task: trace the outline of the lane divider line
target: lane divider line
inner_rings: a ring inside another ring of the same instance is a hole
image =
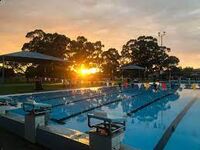
[[[198,98],[199,97],[196,97],[190,101],[177,116],[166,130],[161,138],[154,148],[154,150],[160,150],[164,149],[164,148],[168,142],[170,138],[176,129],[176,128],[180,122],[186,114],[188,111]]]
[[[65,124],[65,122],[63,122],[71,118],[79,115],[83,113],[89,112],[90,111],[101,107],[107,105],[118,102],[122,101],[124,99],[119,98],[121,99],[119,99],[112,101],[102,104],[99,105],[95,107],[90,108],[80,112],[72,114],[72,115],[65,117],[61,119],[59,119],[51,118],[51,120],[60,124]],[[143,94],[144,93],[139,93],[141,94],[132,95],[132,97],[135,97]]]
[[[165,95],[155,99],[156,100],[154,100],[139,107],[135,109],[134,109],[127,113],[128,116],[130,116],[134,113],[135,113],[140,110],[143,109],[148,106],[160,100],[173,94],[174,93],[169,93]]]

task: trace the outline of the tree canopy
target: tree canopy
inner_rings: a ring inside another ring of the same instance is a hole
[[[121,56],[119,55],[118,50],[115,49],[115,48],[112,48],[108,49],[109,50],[103,52],[102,55],[102,67],[103,71],[107,76],[111,76],[112,77],[117,74],[117,72],[119,69],[120,64],[120,60]]]
[[[169,56],[170,49],[164,46],[159,46],[158,43],[157,39],[151,36],[141,36],[136,39],[132,39],[128,41],[124,46],[123,44],[122,53],[122,62],[125,63],[130,63],[142,66],[143,67],[145,67],[147,72],[152,73],[156,71],[159,71],[170,68],[168,67],[170,66],[174,66],[178,65],[179,60],[177,57],[173,56]]]
[[[61,58],[65,58],[66,56],[67,51],[67,47],[69,46],[71,39],[67,37],[64,35],[63,35],[56,33],[45,33],[43,30],[37,29],[36,30],[29,32],[26,34],[26,38],[30,39],[29,40],[29,42],[25,43],[22,48],[22,50],[28,51],[37,52],[44,54]]]
[[[88,41],[84,36],[78,36],[76,40],[72,40],[69,45],[67,53],[68,56],[68,60],[71,62],[71,66],[76,67],[81,65],[82,64],[86,65],[87,66],[98,66],[99,68],[99,64],[101,60],[102,47],[103,49],[104,45],[100,42],[102,41],[97,41],[93,43],[93,42]]]
[[[175,56],[169,56],[170,49],[164,46],[159,46],[157,39],[151,36],[141,36],[136,39],[132,39],[122,46],[121,55],[120,55],[119,51],[114,48],[110,48],[107,50],[103,50],[104,46],[101,41],[97,41],[93,42],[89,41],[86,37],[82,36],[78,36],[76,39],[72,40],[65,35],[57,33],[47,33],[40,29],[35,30],[27,33],[25,37],[29,39],[29,41],[23,45],[22,50],[27,51],[34,51],[45,54],[65,59],[69,61],[68,66],[59,66],[51,64],[33,65],[28,67],[25,73],[27,76],[31,77],[37,74],[41,76],[45,75],[52,77],[63,76],[61,72],[65,72],[67,68],[69,73],[74,68],[79,67],[83,64],[88,67],[98,67],[102,70],[103,74],[109,77],[115,76],[120,69],[120,66],[124,64],[129,64],[129,63],[145,67],[147,72],[151,73],[169,70],[177,66],[180,60]],[[54,71],[51,70],[54,69]]]

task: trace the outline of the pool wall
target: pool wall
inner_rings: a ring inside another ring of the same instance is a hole
[[[65,149],[74,150],[89,150],[89,145],[86,143],[84,144],[80,142],[78,142],[72,139],[68,138],[64,135],[59,134],[54,132],[50,132],[47,128],[43,127],[39,128],[38,127],[36,134],[37,135],[36,138],[37,143],[43,146],[51,149],[60,150],[67,150]]]
[[[5,129],[16,134],[17,135],[21,137],[24,137],[24,122],[20,119],[13,117],[15,116],[4,115],[0,115],[0,126]]]
[[[42,126],[44,127],[38,127],[36,131],[36,143],[40,144],[41,145],[54,150],[66,150],[66,148],[72,150],[89,150],[89,144],[87,136],[83,136],[86,134],[77,131],[78,132],[74,131],[70,131],[70,129],[65,128],[62,133],[57,131],[56,132],[56,128],[51,128],[51,126],[45,127],[47,126]],[[0,115],[0,126],[5,129],[23,138],[25,137],[25,123],[23,119],[22,118],[20,119],[16,116],[12,115],[8,115],[4,114],[6,115]],[[81,140],[85,140],[85,143],[83,142],[78,141]],[[73,134],[76,135],[76,139],[75,140]],[[68,130],[68,134],[64,134],[67,132]],[[80,133],[77,135],[77,132]],[[73,137],[71,139],[70,136],[71,136]]]

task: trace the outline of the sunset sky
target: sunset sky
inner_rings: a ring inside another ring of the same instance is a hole
[[[111,47],[121,50],[123,44],[125,44],[130,38],[136,38],[140,35],[151,35],[157,37],[158,31],[166,31],[167,33],[164,39],[164,45],[171,48],[172,50],[171,54],[175,55],[181,59],[180,65],[184,67],[189,66],[200,68],[200,0],[1,0],[0,5],[0,54],[16,51],[21,49],[22,45],[26,41],[25,37],[26,33],[35,29],[42,29],[46,32],[56,32],[64,34],[74,40],[78,35],[82,35],[88,38],[91,41],[101,40],[105,46],[105,50]]]

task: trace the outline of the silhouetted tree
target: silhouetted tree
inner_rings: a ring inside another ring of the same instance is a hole
[[[38,29],[35,30],[30,32],[29,31],[26,35],[27,38],[30,39],[28,42],[23,45],[22,50],[25,51],[37,52],[48,55],[64,59],[67,58],[68,55],[67,54],[69,50],[68,47],[71,41],[70,38],[69,38],[64,35],[63,35],[56,33],[46,33],[42,30]],[[33,63],[33,66],[29,67],[27,71],[26,72],[26,76],[32,77],[33,76],[33,72],[38,72],[35,74],[34,75],[46,77],[55,77],[58,75],[54,75],[60,73],[61,70],[60,69],[59,70],[57,65],[49,64],[41,64],[37,66],[36,67]],[[66,70],[64,69],[63,68],[62,73]],[[53,67],[53,71],[52,69]]]
[[[4,68],[4,72],[5,78],[8,78],[16,76],[16,75],[13,69],[11,68]],[[0,66],[0,76],[2,76],[2,69]]]
[[[29,42],[25,43],[22,48],[22,50],[27,51],[38,52],[44,54],[61,58],[65,58],[68,50],[67,46],[68,47],[70,43],[70,38],[69,38],[64,35],[63,35],[56,33],[45,33],[43,30],[37,29],[36,30],[29,32],[26,34],[26,38],[30,39]]]
[[[68,57],[70,62],[72,62],[71,66],[76,67],[81,65],[82,64],[86,65],[87,66],[99,66],[99,64],[101,61],[101,57],[102,49],[104,46],[100,41],[94,42],[95,43],[89,41],[83,36],[78,36],[76,40],[72,40],[69,46],[69,50]]]
[[[179,79],[179,78],[182,74],[181,70],[182,72],[182,68],[180,67],[173,66],[172,68],[171,66],[171,74],[174,79]]]
[[[148,73],[159,72],[164,69],[167,68],[169,68],[169,66],[175,66],[178,64],[179,60],[174,56],[169,56],[168,53],[170,50],[170,49],[164,46],[159,46],[158,43],[157,39],[151,36],[141,36],[136,39],[129,40],[124,46],[123,44],[122,55],[122,62],[125,63],[131,63],[142,66],[146,68]]]
[[[182,71],[183,77],[188,78],[190,78],[194,72],[194,68],[190,67],[185,67],[187,68],[183,68]]]
[[[102,55],[102,67],[104,74],[105,74],[110,77],[114,77],[114,75],[116,75],[118,70],[119,70],[120,63],[119,60],[120,62],[120,57],[121,57],[118,52],[115,48],[112,48],[108,49],[109,50],[103,52]]]
[[[106,51],[102,50],[104,46],[100,41],[92,42],[88,41],[86,37],[82,36],[78,36],[76,40],[72,40],[64,35],[56,33],[47,33],[39,29],[35,30],[27,33],[26,37],[30,40],[22,46],[22,50],[27,51],[37,52],[69,60],[68,66],[60,66],[52,64],[33,65],[28,67],[25,73],[27,77],[39,76],[56,77],[62,77],[66,70],[71,71],[70,67],[75,68],[79,67],[83,64],[87,67],[101,67],[105,75],[112,77],[117,74],[120,65],[124,64],[131,63],[142,66],[146,68],[147,73],[160,72],[161,70],[165,71],[174,69],[178,65],[179,61],[178,57],[173,56],[169,56],[168,53],[171,50],[168,48],[163,46],[159,46],[157,39],[151,36],[141,36],[136,39],[131,39],[124,45],[120,55],[116,49],[111,48]]]
[[[179,61],[179,59],[177,57],[173,56],[168,56],[163,62],[161,65],[163,65],[161,66],[167,69],[173,68],[174,67],[178,65]]]

